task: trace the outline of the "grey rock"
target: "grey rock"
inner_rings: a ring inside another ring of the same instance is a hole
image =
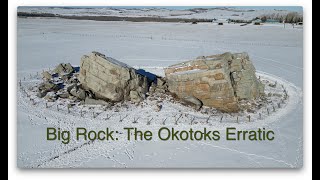
[[[73,76],[71,78],[66,81],[64,81],[68,84],[75,84],[79,83],[79,79],[78,81],[77,77]]]
[[[61,78],[64,82],[69,82],[67,81],[71,78],[71,74],[63,74],[62,73]]]
[[[162,105],[161,104],[157,104],[154,109],[155,109],[156,113],[157,112],[161,111],[162,107]]]
[[[107,100],[113,102],[119,102],[125,100],[131,100],[130,93],[133,90],[140,94],[140,98],[148,92],[148,82],[147,77],[137,73],[135,69],[125,64],[114,59],[97,52],[93,52],[89,55],[84,55],[81,59],[80,72],[79,76],[79,80],[85,90],[91,90],[94,94],[95,98]],[[132,98],[136,101],[139,99]]]
[[[49,80],[53,77],[52,76],[48,71],[44,71],[42,74],[43,79],[48,80]]]
[[[57,95],[53,92],[48,92],[44,98],[46,100],[50,102],[54,102],[57,98]]]
[[[188,103],[189,103],[193,104],[196,110],[200,110],[203,104],[200,100],[193,96],[186,96],[188,97],[183,97],[182,100]]]
[[[74,70],[74,69],[70,63],[65,64],[63,63],[60,64],[53,70],[54,72],[59,74],[60,76],[62,75],[69,74],[75,71]]]
[[[36,96],[40,98],[42,98],[46,96],[47,92],[48,91],[39,91]]]
[[[139,103],[139,102],[143,101],[143,98],[139,95],[137,91],[130,91],[130,100],[133,102]]]
[[[165,85],[166,81],[162,78],[157,78],[157,86],[160,87]]]
[[[60,89],[58,85],[51,82],[45,82],[41,83],[38,87],[39,90],[44,92],[53,91],[58,91]]]
[[[86,98],[86,94],[85,90],[82,89],[77,87],[74,87],[74,88],[70,90],[70,94],[76,97],[81,100],[84,100]]]
[[[155,83],[153,81],[149,89],[149,93],[152,94],[155,92],[156,88],[157,88]]]
[[[67,92],[59,92],[57,93],[56,93],[58,97],[63,98],[67,98],[71,95]]]
[[[67,93],[68,91],[70,93],[71,90],[77,86],[77,84],[73,83],[75,84],[73,84],[66,86]]]

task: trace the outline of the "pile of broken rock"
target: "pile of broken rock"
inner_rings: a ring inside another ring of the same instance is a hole
[[[71,64],[59,64],[53,71],[46,71],[42,73],[44,81],[37,86],[38,91],[37,96],[48,101],[54,101],[58,98],[66,98],[86,104],[103,105],[116,102],[129,101],[136,103],[143,101],[148,95],[157,94],[163,94],[172,95],[184,102],[194,105],[196,109],[200,109],[202,105],[213,107],[219,110],[227,112],[234,112],[239,111],[239,101],[259,98],[264,92],[264,87],[255,74],[255,68],[246,53],[239,53],[235,54],[227,53],[223,54],[197,58],[197,59],[174,65],[165,68],[166,77],[160,77],[142,70],[137,70],[121,62],[97,52],[92,52],[90,55],[84,55],[81,59],[80,68],[73,67]]]
[[[50,102],[54,102],[59,98],[67,98],[83,104],[102,105],[106,105],[110,103],[121,102],[126,100],[138,103],[144,100],[149,93],[156,92],[166,93],[167,91],[166,81],[162,78],[152,74],[143,73],[143,71],[139,71],[127,65],[112,58],[104,56],[104,55],[97,52],[93,52],[89,55],[84,55],[81,59],[81,67],[74,67],[69,63],[65,64],[61,63],[53,71],[44,71],[42,74],[43,82],[37,86],[37,96]]]
[[[38,90],[37,96],[40,98],[43,98],[50,102],[54,101],[58,98],[68,98],[76,100],[84,100],[88,94],[81,88],[81,84],[77,78],[78,74],[77,69],[79,69],[74,67],[69,63],[66,64],[60,63],[54,70],[50,71],[46,71],[42,72],[42,77],[44,81],[45,82],[43,82],[37,86]]]

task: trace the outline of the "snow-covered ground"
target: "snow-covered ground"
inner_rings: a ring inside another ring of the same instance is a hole
[[[24,6],[18,8],[18,12],[39,13],[48,13],[69,16],[108,16],[131,17],[157,17],[168,18],[203,19],[232,19],[251,20],[257,17],[264,15],[272,15],[270,14],[285,15],[291,12],[287,10],[265,9],[260,9],[258,10],[253,8],[243,9],[238,9],[230,7],[211,8],[205,9],[185,9],[185,10],[162,8],[142,8],[138,9],[134,8],[120,8],[122,7],[114,8],[107,7],[93,8],[84,8],[50,7],[22,7]],[[299,12],[300,14],[303,12]]]
[[[220,26],[210,23],[203,23],[194,25],[182,23],[155,23],[105,22],[40,18],[18,18],[18,31],[17,64],[18,78],[21,82],[23,88],[18,88],[17,96],[18,102],[18,144],[17,161],[19,167],[128,167],[225,167],[301,167],[303,162],[302,154],[303,148],[303,107],[302,100],[303,78],[303,32],[301,28],[283,27],[283,25],[243,26],[231,24]],[[58,112],[54,103],[45,108],[45,103],[37,100],[31,102],[28,88],[39,82],[39,74],[44,69],[52,68],[61,62],[69,62],[74,65],[79,65],[81,56],[92,51],[98,51],[136,68],[141,68],[159,75],[164,75],[163,68],[202,55],[209,55],[227,52],[248,52],[261,78],[284,86],[289,94],[289,99],[282,107],[273,112],[270,106],[270,115],[266,116],[266,109],[262,109],[263,118],[259,119],[258,114],[252,114],[252,121],[248,122],[245,115],[239,115],[240,119],[238,124],[233,116],[223,115],[224,119],[220,122],[220,114],[206,122],[208,115],[169,101],[162,99],[163,109],[159,112],[155,112],[151,101],[147,100],[145,105],[137,107],[130,103],[117,107],[106,109],[102,107],[82,107],[83,117],[80,116],[80,110],[73,107],[69,114],[62,103]],[[205,127],[209,129],[222,131],[226,127],[235,127],[240,130],[263,128],[274,130],[277,138],[273,141],[254,142],[250,141],[226,141],[223,136],[220,141],[170,141],[166,142],[155,139],[151,141],[129,141],[123,140],[112,142],[100,141],[88,142],[72,140],[69,144],[65,145],[58,141],[46,141],[46,127],[59,127],[72,131],[77,127],[85,127],[89,129],[98,129],[110,127],[120,130],[125,126],[131,126],[143,129],[155,130],[163,126],[163,121],[167,118],[165,125],[179,129],[200,129]],[[185,114],[176,126],[174,118],[179,114]],[[153,118],[149,125],[147,121]],[[137,123],[132,122],[138,118]],[[190,122],[195,117],[194,123]]]

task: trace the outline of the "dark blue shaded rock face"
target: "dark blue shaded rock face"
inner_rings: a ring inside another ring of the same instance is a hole
[[[135,71],[137,72],[135,73],[137,73],[143,76],[146,76],[148,80],[148,83],[154,82],[157,83],[156,80],[157,82],[157,78],[158,76],[152,73],[148,72],[143,69],[139,69]]]
[[[79,66],[77,67],[72,67],[74,68],[74,72],[77,73],[80,71],[80,67]]]
[[[51,75],[53,76],[51,77],[55,78],[59,77],[59,74],[57,73],[55,73]]]

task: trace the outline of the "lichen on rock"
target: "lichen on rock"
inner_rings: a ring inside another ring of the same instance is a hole
[[[192,99],[189,97],[194,97],[193,99],[197,99],[203,103],[203,105],[216,108],[222,111],[229,112],[235,112],[239,111],[239,107],[238,100],[248,100],[257,98],[264,93],[264,86],[257,78],[255,74],[255,69],[247,53],[223,53],[225,54],[214,55],[198,58],[197,59],[173,65],[165,69],[165,73],[167,80],[169,91],[175,94],[183,100],[186,99]]]

